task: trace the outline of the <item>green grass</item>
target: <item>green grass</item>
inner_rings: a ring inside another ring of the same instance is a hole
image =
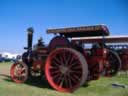
[[[113,88],[111,84],[114,83],[116,83],[128,85],[128,76],[125,75],[117,76],[111,78],[107,78],[103,77],[99,80],[89,82],[88,85],[89,86],[83,86],[77,90],[73,93],[62,93],[55,90],[49,87],[49,86],[46,81],[38,82],[29,82],[22,84],[17,84],[13,82],[12,81],[8,75],[9,75],[9,71],[11,64],[9,63],[0,63],[0,96],[66,96],[64,95],[69,96],[128,96],[128,88]],[[43,83],[44,82],[46,83]]]

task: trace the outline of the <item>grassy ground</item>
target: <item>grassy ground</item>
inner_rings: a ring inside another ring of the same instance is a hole
[[[39,81],[31,82],[27,82],[23,84],[17,84],[13,82],[12,81],[9,76],[9,69],[11,65],[11,63],[0,63],[0,96],[66,96],[64,95],[69,96],[128,96],[128,88],[115,88],[110,84],[115,83],[124,84],[128,86],[128,76],[125,75],[117,76],[110,78],[105,78],[103,77],[99,80],[89,82],[88,86],[83,86],[77,90],[73,93],[63,93],[56,91],[49,86],[46,81],[37,82]]]

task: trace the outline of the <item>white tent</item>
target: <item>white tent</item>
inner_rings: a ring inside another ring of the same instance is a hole
[[[2,57],[11,58],[9,59],[15,58],[16,60],[16,57],[20,54],[14,54],[7,52],[3,52],[2,55]]]

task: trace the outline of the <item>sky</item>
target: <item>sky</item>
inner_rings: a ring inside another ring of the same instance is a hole
[[[128,35],[128,6],[128,0],[0,0],[0,52],[4,52],[5,51],[15,53],[20,53],[25,52],[23,48],[27,46],[27,34],[26,30],[29,26],[34,28],[34,41],[33,39],[34,44],[37,43],[38,38],[42,37],[46,45],[52,39],[53,35],[45,33],[48,28],[73,27],[76,26],[81,26],[103,24],[107,25],[110,31],[111,36],[112,35]]]

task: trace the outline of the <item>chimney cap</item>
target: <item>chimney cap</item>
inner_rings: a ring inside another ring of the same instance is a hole
[[[33,33],[34,31],[33,27],[29,27],[27,30],[27,32],[29,32]]]

